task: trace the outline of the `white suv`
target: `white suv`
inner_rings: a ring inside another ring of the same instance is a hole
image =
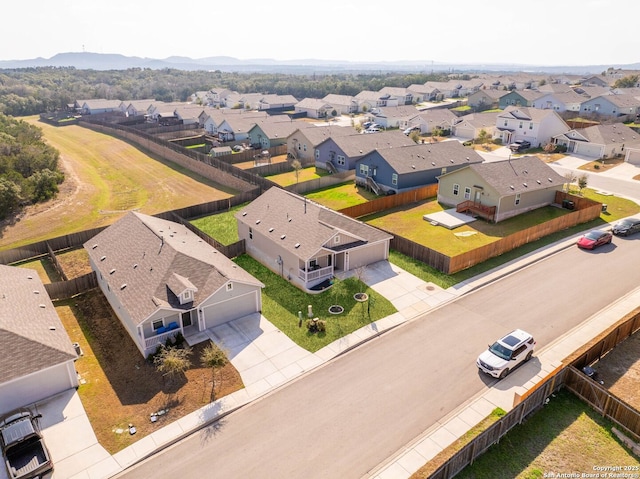
[[[516,329],[494,343],[477,358],[476,364],[480,370],[490,375],[501,379],[508,375],[510,371],[522,363],[527,361],[532,357],[534,349],[536,343],[532,335],[520,329]]]

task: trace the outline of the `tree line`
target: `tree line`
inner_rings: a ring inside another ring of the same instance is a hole
[[[221,88],[242,93],[289,94],[300,100],[304,98],[322,98],[330,93],[354,96],[364,90],[377,91],[385,86],[406,87],[412,84],[422,84],[428,81],[445,81],[449,77],[444,73],[424,74],[420,73],[338,74],[317,74],[241,73],[214,71],[187,71],[175,69],[164,69],[158,70],[137,68],[105,71],[83,70],[72,67],[39,67],[18,69],[0,69],[0,113],[13,116],[23,116],[64,109],[76,100],[97,99],[113,99],[124,100],[153,99],[166,102],[187,101],[193,92]]]
[[[58,169],[59,152],[44,142],[41,129],[22,120],[18,120],[0,113],[0,219],[3,219],[15,210],[18,206],[47,200],[54,197],[58,190],[58,185],[62,183],[65,175]]]

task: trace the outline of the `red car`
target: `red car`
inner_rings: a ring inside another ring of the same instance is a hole
[[[588,249],[592,250],[601,245],[611,243],[613,235],[610,231],[602,230],[592,230],[581,237],[577,242],[577,246],[584,249]]]

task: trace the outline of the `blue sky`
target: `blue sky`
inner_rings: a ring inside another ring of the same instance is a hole
[[[83,51],[162,59],[171,56],[198,58],[224,55],[242,59],[269,58],[278,60],[315,59],[363,61],[387,61],[404,60],[458,63],[510,63],[540,65],[628,64],[640,61],[640,43],[634,23],[640,15],[640,0],[547,0],[499,2],[492,0],[419,1],[357,0],[246,0],[237,2],[145,0],[15,0],[2,5],[4,21],[0,33],[0,60],[48,58],[58,53]]]

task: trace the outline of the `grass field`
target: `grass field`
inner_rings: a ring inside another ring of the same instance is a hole
[[[174,164],[152,157],[147,153],[124,141],[75,125],[55,127],[38,121],[37,117],[26,117],[26,121],[42,128],[46,142],[61,152],[61,166],[65,173],[65,180],[56,199],[49,202],[28,207],[21,215],[12,222],[3,223],[0,233],[0,249],[8,249],[77,231],[110,224],[130,210],[151,214],[233,196],[237,191],[206,179]]]
[[[296,178],[296,173],[293,169],[289,172],[272,175],[265,177],[283,187],[298,183],[299,182],[303,182],[319,178],[323,176],[327,176],[329,173],[323,170],[317,170],[314,165],[313,167],[303,168],[298,171],[298,175]]]

